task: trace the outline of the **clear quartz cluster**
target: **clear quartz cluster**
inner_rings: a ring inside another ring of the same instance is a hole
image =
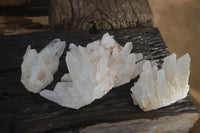
[[[48,85],[53,81],[53,77],[54,73],[58,70],[59,60],[60,57],[63,52],[66,45],[64,41],[60,41],[59,39],[55,39],[52,41],[39,53],[34,49],[31,49],[31,46],[28,46],[28,47],[25,54],[23,58],[23,62],[21,66],[22,73],[21,80],[21,81],[27,90],[36,93],[40,91],[40,90],[44,88]]]
[[[64,75],[61,80],[62,82],[57,83],[56,87],[53,91],[49,90],[44,90],[40,92],[40,95],[63,106],[78,109],[93,102],[94,100],[102,97],[114,87],[127,83],[134,78],[140,73],[140,69],[142,65],[142,62],[136,64],[137,61],[143,58],[141,54],[137,54],[131,53],[132,47],[132,43],[129,42],[123,47],[116,42],[113,37],[107,33],[103,35],[102,40],[98,40],[88,44],[87,47],[78,46],[78,47],[74,44],[70,44],[69,49],[71,50],[67,52],[66,61],[68,67],[69,73]]]
[[[164,58],[164,64],[163,62],[162,67],[159,71],[156,66],[151,66],[150,62],[146,61],[143,65],[143,71],[140,75],[139,79],[131,89],[132,93],[132,98],[134,102],[135,105],[139,105],[140,107],[143,111],[147,111],[157,109],[171,104],[176,102],[177,101],[186,97],[188,93],[189,89],[188,80],[189,80],[190,70],[190,58],[189,54],[186,54],[181,57],[177,60],[176,59],[176,54],[172,54],[169,56]]]

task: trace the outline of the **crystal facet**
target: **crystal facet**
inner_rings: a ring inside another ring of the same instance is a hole
[[[141,62],[137,64],[135,63],[143,58],[141,54],[137,54],[131,53],[132,47],[132,43],[129,42],[123,47],[116,42],[113,37],[107,33],[103,35],[102,40],[98,40],[88,44],[87,47],[77,46],[75,44],[71,43],[69,47],[70,51],[67,52],[66,61],[68,67],[69,73],[64,75],[61,80],[62,82],[57,83],[56,87],[55,87],[54,91],[46,90],[41,91],[40,95],[63,106],[78,109],[83,106],[88,105],[96,99],[98,99],[102,97],[114,87],[127,83],[138,75],[140,68],[142,64]]]
[[[22,73],[21,80],[21,81],[27,90],[32,92],[37,93],[48,85],[53,81],[53,77],[54,73],[58,70],[59,60],[60,57],[63,52],[66,45],[64,41],[60,41],[60,39],[55,39],[52,41],[39,53],[34,49],[31,49],[31,46],[28,46],[28,47],[25,54],[23,58],[23,62],[21,66]]]
[[[189,54],[186,54],[181,57],[177,60],[176,59],[176,54],[173,54],[169,56],[164,58],[164,64],[163,62],[162,67],[159,71],[156,66],[151,66],[150,62],[146,61],[143,66],[143,71],[140,75],[139,79],[131,89],[132,93],[132,98],[134,102],[135,105],[139,105],[142,110],[147,111],[157,109],[162,107],[167,106],[177,101],[186,97],[188,93],[189,89],[188,80],[189,82],[190,68],[190,58]]]

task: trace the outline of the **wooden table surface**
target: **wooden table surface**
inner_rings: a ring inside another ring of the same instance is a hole
[[[87,32],[74,31],[72,32],[38,32],[21,35],[9,35],[11,36],[0,35],[0,86],[0,132],[23,133],[27,133],[46,132],[50,133],[73,132],[157,132],[155,131],[164,132],[188,132],[190,128],[198,118],[198,114],[195,107],[189,97],[176,103],[166,107],[152,111],[146,112],[141,111],[138,106],[134,106],[130,94],[131,94],[130,89],[137,79],[132,80],[131,82],[122,86],[115,88],[102,98],[103,99],[95,100],[93,103],[78,110],[71,109],[62,107],[45,99],[38,94],[34,94],[27,91],[20,82],[21,70],[20,66],[22,62],[22,58],[28,45],[30,45],[38,50],[38,51],[45,47],[49,42],[55,38],[59,38],[66,41],[67,47],[61,58],[58,72],[55,74],[53,83],[48,86],[47,89],[53,89],[63,74],[67,72],[66,64],[64,59],[70,42],[72,42],[78,45],[86,46],[86,44],[100,38],[104,32],[108,32],[113,35],[115,35],[115,39],[122,45],[128,41],[133,41],[133,51],[139,53],[143,53],[147,59],[160,63],[165,56],[170,55],[158,29],[154,28],[134,28],[132,29],[121,29],[102,31],[98,33],[94,34]]]

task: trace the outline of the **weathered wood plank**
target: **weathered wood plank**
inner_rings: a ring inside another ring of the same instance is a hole
[[[6,3],[5,4],[1,3],[3,4],[0,3],[0,16],[16,16],[20,17],[19,16],[23,17],[32,16],[47,16],[48,14],[48,6],[49,0],[31,0],[29,1],[25,0],[20,2],[19,0],[15,1],[12,0],[12,2],[8,2],[7,0],[2,0]]]
[[[180,115],[174,116],[167,116],[161,117],[157,119],[152,120],[146,119],[142,119],[132,120],[114,123],[109,124],[107,123],[99,124],[92,126],[86,128],[80,131],[80,133],[124,133],[170,133],[188,133],[191,126],[192,128],[194,121],[196,121],[198,119],[199,115],[196,113],[185,113]]]
[[[146,27],[153,26],[153,16],[149,5],[148,0],[93,0],[50,0],[49,16],[50,24],[52,29],[56,29],[77,30],[84,30],[88,31],[93,28],[95,28],[99,30],[102,29],[129,28],[128,27],[144,26]]]
[[[22,62],[22,58],[28,44],[33,46],[31,47],[40,50],[50,42],[53,38],[59,38],[66,41],[67,45],[67,50],[70,42],[84,46],[88,43],[101,37],[103,33],[108,31],[103,31],[97,34],[91,34],[88,32],[82,32],[74,31],[72,32],[38,32],[29,34],[8,36],[0,35],[0,62],[1,60],[0,69],[0,110],[0,132],[26,133],[47,132],[54,132],[77,131],[82,128],[101,123],[107,123],[138,119],[153,119],[168,116],[174,116],[186,113],[196,113],[196,109],[189,97],[170,106],[149,112],[144,112],[140,110],[138,106],[134,106],[132,102],[130,89],[136,79],[127,84],[116,88],[112,90],[106,95],[102,99],[96,100],[93,103],[78,110],[71,109],[62,107],[41,97],[37,94],[33,94],[25,90],[25,89],[19,80],[21,75],[20,70],[20,66]],[[132,41],[134,46],[133,52],[142,52],[146,58],[158,62],[162,62],[163,57],[167,56],[169,53],[157,28],[134,28],[132,29],[128,29],[108,30],[111,34],[115,35],[116,40],[120,43],[123,44],[128,41]],[[56,84],[67,70],[64,58],[65,58],[65,53],[61,58],[59,69],[55,76],[53,83],[46,88],[48,89],[53,89]]]
[[[14,17],[0,16],[0,34],[9,35],[18,34],[22,34],[42,31],[49,31],[48,17],[47,16],[37,17]]]

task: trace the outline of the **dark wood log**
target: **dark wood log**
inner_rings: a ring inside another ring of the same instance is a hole
[[[130,89],[137,79],[132,80],[131,82],[122,86],[115,88],[102,98],[94,101],[93,103],[78,110],[62,107],[45,99],[38,94],[34,94],[27,91],[20,82],[21,71],[20,70],[20,66],[22,62],[22,58],[28,45],[30,45],[38,50],[40,50],[46,46],[52,39],[59,38],[66,41],[68,50],[68,44],[72,42],[79,45],[86,46],[86,44],[100,38],[104,32],[108,32],[113,35],[115,35],[116,40],[121,44],[123,44],[128,41],[132,41],[134,47],[133,52],[142,52],[146,58],[158,62],[162,62],[163,57],[167,56],[169,53],[157,28],[134,28],[132,29],[119,29],[102,31],[97,34],[91,34],[88,32],[80,32],[76,31],[70,32],[38,32],[29,34],[8,36],[0,35],[0,87],[0,132],[4,133],[8,132],[13,133],[34,133],[41,132],[50,133],[73,132],[89,132],[95,130],[92,125],[104,123],[112,123],[112,125],[106,124],[102,129],[102,124],[98,130],[101,131],[108,131],[109,127],[123,126],[120,128],[133,129],[131,125],[140,131],[144,128],[150,131],[151,127],[163,126],[161,122],[165,125],[171,121],[172,128],[185,129],[189,130],[189,128],[197,118],[198,115],[195,107],[188,96],[187,98],[169,106],[152,111],[147,112],[143,112],[138,106],[134,106],[130,94],[131,94]],[[61,58],[58,72],[55,74],[53,83],[48,86],[47,89],[53,89],[56,84],[67,70],[65,59],[65,54],[63,54]],[[181,121],[180,119],[187,121],[186,123],[182,122],[177,125],[175,121]],[[150,126],[144,127],[145,123]],[[126,121],[128,122],[117,123],[122,121]]]
[[[19,3],[17,5],[16,1],[10,2],[7,3],[14,3],[12,4],[16,3],[16,5],[6,5],[8,6],[4,5],[0,5],[0,16],[16,16],[20,17],[19,16],[23,17],[32,16],[47,16],[48,14],[48,10],[49,0],[31,0],[28,2],[24,0],[25,1],[21,2],[18,0]],[[6,4],[6,0],[4,0],[5,2]]]
[[[49,19],[50,24],[52,29],[56,29],[77,30],[85,30],[87,31],[91,29],[91,28],[95,28],[99,30],[102,29],[124,28],[141,26],[148,27],[153,25],[153,16],[149,5],[148,0],[50,0]]]
[[[199,115],[196,113],[184,113],[184,114],[173,116],[167,116],[161,117],[157,119],[152,120],[148,119],[139,119],[126,121],[113,123],[109,123],[99,124],[92,126],[90,126],[86,128],[81,130],[80,133],[131,133],[156,133],[170,133],[168,132],[175,133],[186,133],[190,132],[190,127],[192,127],[195,120],[196,121],[197,120]]]

